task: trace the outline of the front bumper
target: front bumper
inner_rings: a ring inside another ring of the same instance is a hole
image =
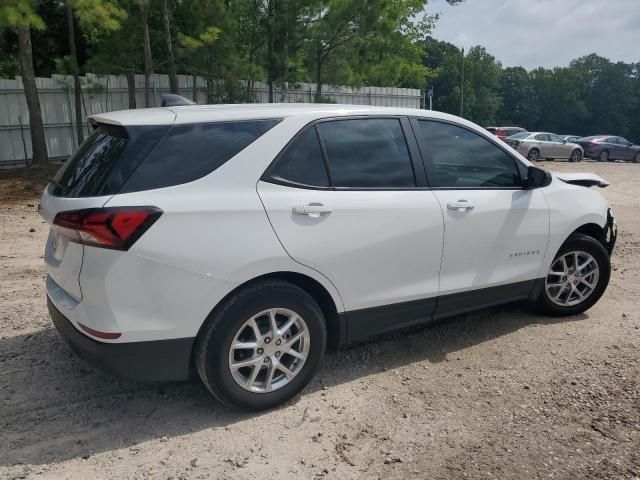
[[[77,330],[73,325],[53,304],[48,297],[47,302],[50,315],[55,326],[69,346],[83,359],[102,370],[120,377],[141,381],[180,381],[189,379],[191,375],[191,356],[194,338],[185,338],[165,340],[121,343],[104,343],[92,339]]]
[[[617,225],[613,214],[611,209],[608,209],[607,214],[607,223],[604,229],[605,245],[610,255],[612,254],[617,240]]]

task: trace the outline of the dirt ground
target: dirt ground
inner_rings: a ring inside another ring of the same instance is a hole
[[[280,409],[260,414],[235,413],[217,404],[201,384],[137,384],[103,375],[70,352],[50,323],[45,305],[43,251],[47,228],[37,213],[39,182],[23,178],[16,185],[7,173],[0,176],[0,478],[120,478],[199,479],[282,478],[321,479],[385,478],[452,479],[471,478],[640,479],[640,221],[638,191],[640,165],[622,164],[548,162],[541,165],[558,171],[594,171],[612,183],[603,193],[612,204],[620,226],[620,239],[613,259],[614,271],[606,295],[587,314],[565,319],[543,318],[516,304],[457,317],[439,325],[408,334],[397,335],[329,355],[317,377],[301,396]]]

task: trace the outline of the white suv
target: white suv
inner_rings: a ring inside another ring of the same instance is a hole
[[[606,289],[617,227],[603,197],[589,186],[607,186],[602,178],[588,174],[551,174],[537,168],[479,126],[450,115],[420,110],[361,106],[281,104],[272,105],[186,106],[115,112],[91,117],[95,130],[49,184],[42,197],[42,215],[52,226],[45,251],[49,311],[58,330],[82,357],[115,374],[147,381],[184,380],[197,373],[212,393],[225,405],[264,410],[297,395],[318,368],[326,347],[343,345],[385,332],[515,300],[532,300],[547,315],[572,315],[592,307]]]

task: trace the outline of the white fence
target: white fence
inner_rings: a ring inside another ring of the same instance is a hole
[[[71,76],[54,75],[50,78],[36,78],[39,94],[49,158],[53,159],[66,158],[75,149],[76,137],[73,81]],[[20,76],[15,79],[0,79],[0,168],[26,165],[31,157],[31,146],[28,111]],[[128,109],[128,94],[126,76],[101,76],[88,74],[81,78],[83,107],[82,123],[87,132],[86,116],[102,112]],[[355,88],[336,86],[324,86],[322,95],[337,103],[420,108],[421,92],[417,89],[385,87],[369,87]],[[315,84],[302,83],[285,89],[276,88],[274,102],[314,102]],[[200,76],[196,78],[196,99],[193,98],[193,76],[178,75],[180,94],[199,103],[206,103],[206,80]],[[168,75],[153,74],[151,79],[152,97],[151,102],[155,107],[161,104],[161,94],[169,92]],[[255,82],[252,90],[254,102],[268,102],[268,85],[262,82]],[[143,76],[135,75],[137,108],[144,106]]]

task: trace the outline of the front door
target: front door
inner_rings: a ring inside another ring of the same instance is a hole
[[[319,271],[336,286],[342,297],[347,313],[347,327],[350,340],[395,327],[429,319],[435,307],[444,231],[442,210],[434,193],[424,188],[424,169],[421,178],[414,138],[406,135],[410,128],[406,120],[386,117],[323,121],[300,132],[280,155],[258,185],[258,192],[275,231],[287,252],[295,261]]]
[[[430,183],[444,213],[445,225],[445,237],[440,278],[440,296],[436,316],[449,315],[500,302],[507,298],[523,298],[529,295],[540,270],[549,235],[549,214],[546,200],[541,190],[526,190],[521,187],[524,168],[509,154],[499,146],[485,137],[464,127],[445,122],[418,119],[414,124],[427,165]]]

